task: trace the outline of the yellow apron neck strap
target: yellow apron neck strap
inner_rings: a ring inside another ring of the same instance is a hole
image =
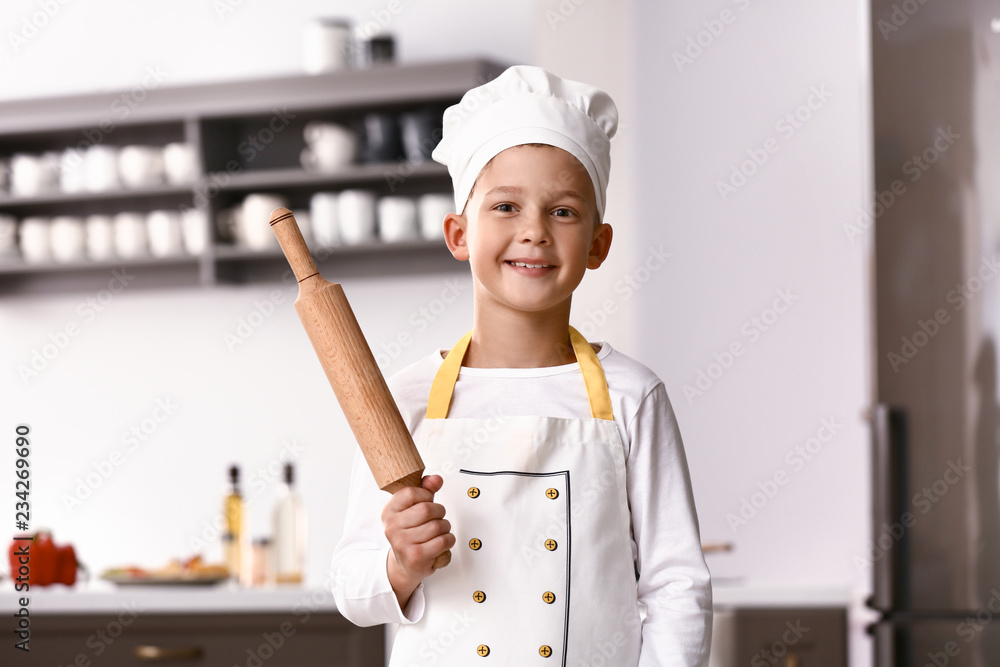
[[[593,418],[598,419],[613,421],[613,415],[610,397],[605,375],[596,354],[591,346],[581,334],[574,327],[569,327],[571,341],[584,378]]]
[[[610,397],[603,369],[593,349],[583,336],[572,327],[569,327],[570,339],[585,382],[593,418],[614,421]],[[471,330],[458,341],[441,364],[433,382],[428,402],[426,417],[430,419],[447,418],[455,385],[472,336]]]

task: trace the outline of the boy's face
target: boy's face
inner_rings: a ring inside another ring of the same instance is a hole
[[[457,259],[470,261],[474,282],[477,308],[494,308],[542,314],[569,308],[572,294],[582,279],[587,268],[598,268],[607,256],[611,240],[611,226],[598,223],[593,185],[586,171],[576,158],[561,149],[549,146],[521,145],[502,151],[483,169],[462,215],[450,214],[445,221],[445,234],[450,249]]]

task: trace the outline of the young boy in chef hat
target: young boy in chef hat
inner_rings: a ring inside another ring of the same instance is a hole
[[[455,212],[444,219],[446,244],[457,259],[470,262],[474,288],[474,328],[448,352],[438,350],[394,376],[388,383],[428,468],[421,487],[402,489],[386,500],[360,456],[354,465],[345,533],[334,555],[337,610],[358,625],[398,624],[390,665],[558,664],[634,666],[707,665],[711,630],[711,594],[680,432],[662,382],[652,371],[603,342],[590,344],[569,325],[572,294],[588,269],[597,269],[608,255],[613,231],[603,220],[610,167],[610,140],[617,128],[617,109],[607,93],[534,67],[517,66],[470,92],[445,112],[443,137],[432,158],[447,165],[454,184]],[[434,559],[450,548],[453,561],[436,571]]]

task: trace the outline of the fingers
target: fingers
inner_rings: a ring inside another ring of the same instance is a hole
[[[445,517],[445,509],[442,504],[433,502],[434,496],[443,486],[443,479],[437,475],[423,477],[420,487],[403,488],[394,493],[383,509],[382,518],[386,536],[392,548],[393,559],[400,569],[400,580],[405,584],[416,582],[433,572],[433,563],[438,555],[454,546],[456,539],[451,532],[451,524]]]

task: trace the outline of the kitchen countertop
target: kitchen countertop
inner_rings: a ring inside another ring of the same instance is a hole
[[[16,592],[10,582],[6,580],[0,588],[0,613],[19,608],[19,598],[26,595],[29,599],[29,609],[32,614],[118,613],[125,607],[151,613],[283,613],[307,609],[313,612],[326,612],[337,611],[332,592],[321,588],[283,587],[244,589],[226,583],[213,586],[117,586],[108,582],[100,581],[79,584],[71,588],[60,585],[34,589],[26,594]]]

